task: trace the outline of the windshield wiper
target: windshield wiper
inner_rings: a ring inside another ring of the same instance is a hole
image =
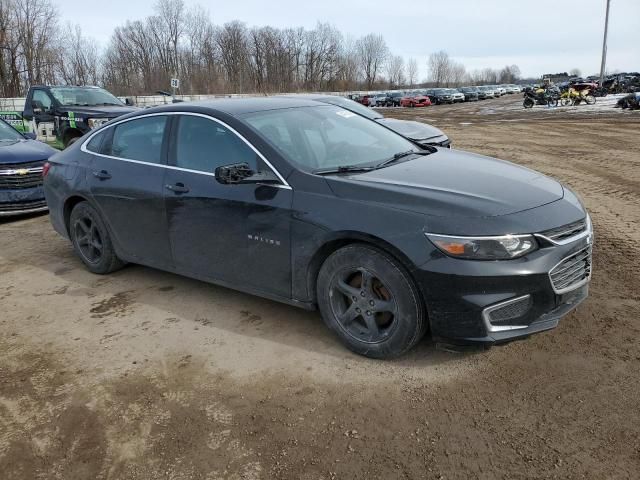
[[[376,165],[376,168],[380,168],[408,156],[413,155],[418,155],[420,156],[432,154],[433,152],[429,150],[407,150],[409,151],[399,152],[395,154],[390,158]]]
[[[329,174],[336,173],[361,172],[370,171],[375,169],[375,166],[366,166],[348,165],[340,166],[332,168],[314,170],[312,173],[319,175]]]

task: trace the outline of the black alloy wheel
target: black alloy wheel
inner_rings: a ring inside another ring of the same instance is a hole
[[[84,260],[93,264],[98,264],[103,257],[104,247],[100,233],[93,218],[89,215],[84,215],[76,220],[73,225],[74,239]]]
[[[117,256],[108,230],[98,211],[86,201],[82,201],[73,207],[69,221],[69,235],[74,249],[87,268],[92,272],[98,274],[105,274],[115,271],[126,264]]]
[[[330,255],[323,264],[317,277],[317,303],[324,321],[346,346],[356,353],[373,358],[392,358],[403,354],[418,342],[426,331],[428,322],[422,298],[413,280],[401,263],[382,249],[366,244],[354,243],[341,248]]]
[[[330,287],[333,293],[331,300],[331,307],[336,318],[345,332],[359,341],[367,343],[378,343],[385,340],[397,325],[396,319],[398,310],[396,302],[388,287],[370,270],[361,267],[356,269],[348,268],[336,274],[333,278]]]

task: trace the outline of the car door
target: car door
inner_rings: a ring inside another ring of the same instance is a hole
[[[165,268],[171,265],[171,253],[164,204],[163,180],[166,163],[166,144],[168,133],[168,117],[164,115],[150,115],[125,121],[107,129],[99,152],[92,152],[91,168],[88,173],[88,183],[94,200],[108,224],[112,234],[128,260],[143,264]],[[91,140],[87,145],[90,149]]]
[[[47,129],[53,132],[55,119],[54,112],[54,100],[46,90],[36,88],[32,90],[30,96],[25,103],[23,115],[24,120],[30,124],[30,130],[36,132],[38,139],[44,141],[48,141]]]
[[[274,295],[289,297],[291,292],[290,251],[290,231],[292,192],[284,180],[280,185],[241,184],[221,184],[215,178],[214,172],[218,166],[247,162],[252,170],[259,171],[272,168],[257,150],[228,125],[205,115],[185,114],[177,117],[173,129],[170,153],[170,165],[165,174],[165,201],[174,262],[178,269],[197,277],[230,284],[240,288],[255,290]]]

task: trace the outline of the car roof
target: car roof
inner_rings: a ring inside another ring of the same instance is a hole
[[[206,110],[225,113],[232,116],[239,116],[244,114],[265,111],[291,108],[310,107],[317,107],[320,105],[310,98],[296,98],[275,96],[273,97],[227,98],[190,102],[183,102],[165,105],[136,112],[138,114],[178,111],[187,111],[191,110],[199,112]]]

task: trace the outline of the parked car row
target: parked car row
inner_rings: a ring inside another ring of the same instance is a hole
[[[450,104],[460,102],[482,100],[490,98],[496,98],[506,94],[520,93],[524,90],[522,86],[511,84],[499,85],[472,86],[456,88],[440,88],[418,89],[403,91],[393,91],[370,94],[348,96],[349,98],[368,107],[421,107],[446,103]]]

